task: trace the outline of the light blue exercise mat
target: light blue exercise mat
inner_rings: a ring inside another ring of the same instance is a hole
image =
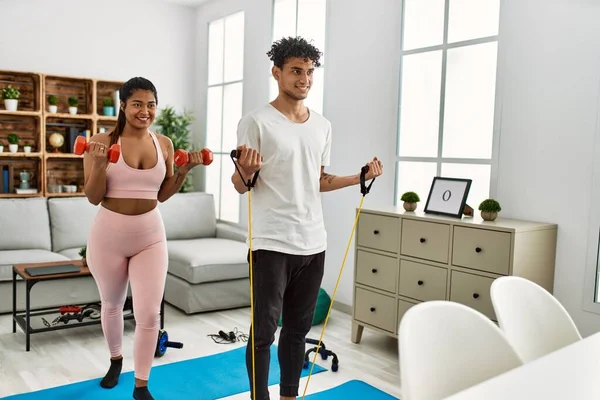
[[[400,400],[360,380],[352,380],[340,385],[320,392],[305,396],[305,400]]]
[[[245,359],[245,346],[239,348],[209,356],[162,365],[152,367],[149,389],[155,399],[175,399],[180,400],[187,399],[212,400],[250,391]],[[15,395],[4,398],[6,400],[115,400],[131,400],[134,386],[134,377],[133,372],[121,373],[118,386],[111,389],[103,389],[99,384],[102,377],[94,379],[51,388],[33,392]],[[271,348],[271,358],[269,380],[269,385],[279,384],[280,380],[279,363],[277,357],[277,348],[274,344]],[[315,365],[312,375],[325,371],[322,367]],[[308,376],[310,369],[302,369],[302,376]]]

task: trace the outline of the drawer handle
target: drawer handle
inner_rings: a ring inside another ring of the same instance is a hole
[[[378,270],[375,268],[373,268],[372,271],[372,273],[377,273]]]
[[[479,253],[483,250],[479,247],[476,247],[475,251],[478,253]]]
[[[418,283],[419,286],[421,286],[425,283],[421,280],[419,280]]]
[[[479,298],[479,294],[478,293],[474,293],[473,296],[474,300],[475,299]]]
[[[379,233],[379,230],[375,230],[372,232],[376,235],[380,234]]]
[[[370,310],[371,312],[375,312],[375,307],[371,307]]]
[[[425,243],[426,239],[424,238],[420,238],[420,242],[423,243]]]

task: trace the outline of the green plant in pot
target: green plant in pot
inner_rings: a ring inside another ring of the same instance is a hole
[[[478,208],[481,212],[481,216],[483,220],[488,221],[494,221],[497,217],[498,213],[501,211],[501,207],[497,200],[491,199],[486,199],[480,203]]]
[[[103,101],[103,114],[106,116],[113,116],[115,115],[114,102],[112,98],[108,97],[105,97]]]
[[[16,133],[12,133],[7,136],[7,138],[9,145],[9,151],[12,153],[16,153],[18,149],[19,137]]]
[[[8,86],[2,89],[2,97],[4,100],[5,107],[7,111],[17,111],[18,107],[18,100],[21,94],[18,88],[13,87],[12,85],[8,85]]]
[[[86,257],[87,246],[85,246],[81,248],[78,254],[82,257],[82,262],[84,266],[87,266]]]
[[[404,201],[403,206],[406,211],[412,211],[416,210],[417,206],[417,204],[420,200],[420,199],[417,193],[410,191],[409,192],[405,192],[401,197],[401,201]]]
[[[47,101],[49,106],[49,112],[51,113],[55,113],[57,112],[58,98],[54,95],[50,95],[47,97]]]
[[[68,98],[69,109],[69,113],[72,115],[73,115],[77,114],[78,110],[78,105],[79,103],[77,98],[72,96]]]
[[[186,110],[181,113],[177,113],[172,106],[168,106],[161,110],[155,121],[157,128],[157,132],[169,137],[173,143],[174,150],[183,149],[187,151],[191,151],[191,133],[190,126],[194,120],[194,117]],[[187,176],[183,184],[180,189],[180,192],[188,192],[193,190],[190,172]]]

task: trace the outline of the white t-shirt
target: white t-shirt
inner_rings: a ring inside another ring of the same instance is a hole
[[[263,249],[298,255],[316,254],[325,250],[327,243],[327,235],[325,230],[322,209],[320,187],[321,166],[328,166],[330,161],[331,139],[331,124],[326,118],[311,110],[309,119],[303,123],[294,123],[269,103],[244,116],[238,124],[238,145],[245,145],[258,151],[263,157],[262,166],[256,183],[252,190],[252,244],[253,250]]]

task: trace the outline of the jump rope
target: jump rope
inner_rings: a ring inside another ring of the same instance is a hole
[[[362,196],[358,208],[348,243],[332,296],[328,310],[317,346],[302,397],[304,400],[317,357],[320,349],[324,334],[339,285],[347,257],[358,221],[363,205],[365,197],[369,192],[375,178],[372,179],[368,186],[366,184],[366,175],[369,170],[368,164],[361,168],[360,179],[361,192]],[[252,360],[252,387],[253,391],[252,398],[256,400],[255,365],[255,350],[254,329],[253,272],[252,237],[252,213],[251,190],[254,186],[259,175],[259,170],[254,175],[252,179],[244,183],[248,190],[248,225],[249,247],[249,264],[251,322],[251,332]],[[243,182],[244,179],[235,160],[239,159],[240,153],[238,150],[233,150],[230,154],[232,160]]]

